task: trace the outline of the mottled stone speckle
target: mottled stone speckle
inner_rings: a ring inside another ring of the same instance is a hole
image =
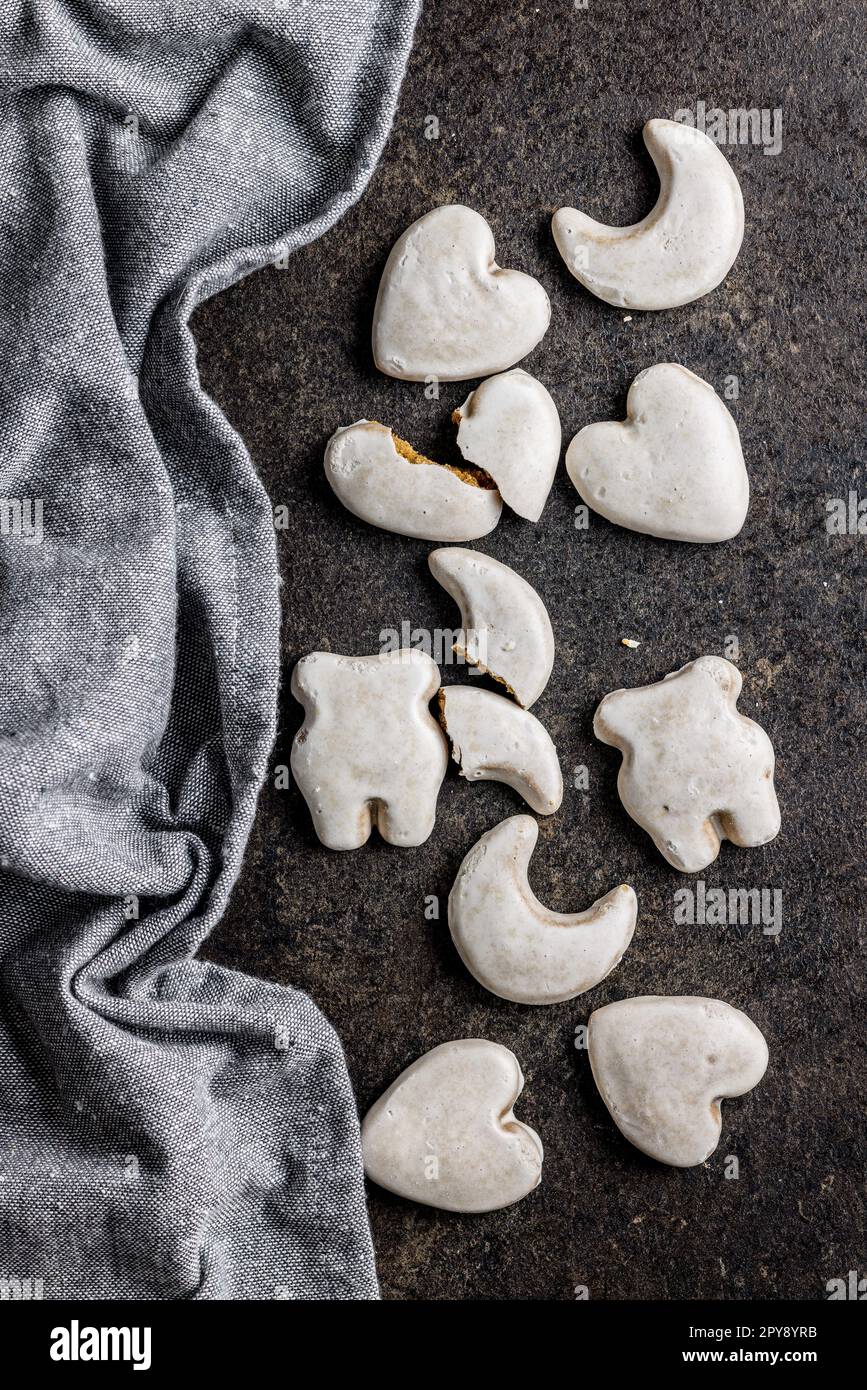
[[[635,940],[619,968],[586,998],[544,1010],[508,1004],[484,992],[458,962],[444,918],[447,894],[464,853],[487,828],[523,807],[507,787],[445,780],[435,836],[417,851],[394,850],[375,840],[355,855],[332,854],[317,843],[300,793],[266,788],[243,873],[226,918],[206,949],[211,958],[307,989],[340,1031],[362,1110],[416,1057],[446,1039],[481,1035],[513,1048],[527,1076],[517,1115],[540,1132],[547,1150],[543,1186],[516,1207],[479,1218],[444,1214],[371,1190],[370,1207],[384,1297],[400,1299],[570,1299],[585,1284],[592,1298],[824,1298],[827,1280],[867,1266],[863,1224],[863,1098],[864,746],[864,538],[826,535],[825,500],[865,486],[863,468],[864,279],[862,237],[865,133],[860,0],[778,0],[721,6],[593,0],[584,11],[563,0],[517,5],[441,0],[426,5],[391,139],[362,203],[320,242],[207,304],[194,320],[204,382],[242,434],[276,504],[288,507],[292,524],[278,536],[284,586],[284,692],[275,764],[285,764],[303,713],[287,690],[292,664],[310,649],[373,653],[385,628],[457,626],[458,612],[427,571],[428,545],[371,529],[342,509],[322,476],[322,448],[335,426],[365,416],[387,422],[422,451],[455,461],[452,413],[470,388],[444,385],[439,401],[374,371],[368,335],[378,279],[392,242],[412,219],[443,201],[467,201],[492,223],[500,261],[538,276],[554,304],[550,332],[523,365],[546,383],[561,412],[565,442],[585,423],[624,414],[626,389],[638,371],[657,361],[678,360],[723,390],[728,375],[739,377],[741,397],[732,403],[754,492],[746,526],[736,541],[708,548],[653,540],[593,519],[587,532],[572,526],[577,498],[562,467],[537,527],[508,514],[480,548],[515,567],[540,591],[551,614],[558,648],[551,682],[534,709],[556,740],[568,786],[562,810],[542,821],[532,886],[552,909],[579,910],[620,881],[634,884],[640,903]],[[619,754],[593,741],[590,720],[599,698],[618,685],[648,683],[703,653],[731,654],[730,637],[738,639],[744,713],[760,721],[776,745],[783,832],[772,844],[750,852],[724,845],[707,885],[782,888],[784,919],[778,938],[754,926],[675,926],[673,894],[688,881],[669,868],[618,803],[615,785]],[[549,232],[551,211],[566,202],[614,224],[641,218],[656,196],[640,126],[703,99],[710,106],[784,108],[783,151],[774,158],[749,145],[727,150],[745,194],[747,228],[742,252],[724,286],[675,312],[631,316],[591,298],[563,268]],[[629,1146],[610,1121],[573,1034],[594,1006],[652,991],[714,995],[748,1012],[769,1039],[771,1066],[756,1092],[725,1105],[721,1145],[703,1168],[668,1171]],[[573,789],[572,768],[588,766],[589,794]],[[439,896],[441,920],[425,920],[427,895]],[[439,118],[439,140],[424,139],[426,115]],[[726,1155],[738,1156],[740,1178],[725,1179]]]

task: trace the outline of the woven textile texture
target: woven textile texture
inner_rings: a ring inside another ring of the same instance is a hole
[[[0,362],[0,992],[0,1279],[37,1281],[48,1298],[374,1298],[378,1291],[365,1209],[356,1109],[338,1039],[306,995],[193,958],[222,912],[241,862],[275,729],[279,663],[279,598],[272,511],[243,444],[199,386],[189,315],[204,298],[321,234],[359,197],[386,139],[416,20],[416,3],[370,0],[5,0],[0,10]]]

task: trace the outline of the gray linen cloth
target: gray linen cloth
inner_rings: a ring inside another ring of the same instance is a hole
[[[275,730],[279,658],[278,579],[271,508],[242,443],[200,387],[188,317],[201,300],[327,230],[361,193],[387,137],[418,5],[392,0],[1,0],[0,34],[0,1006],[0,1297],[354,1298],[378,1296],[361,1173],[357,1114],[339,1041],[306,995],[192,958],[220,916],[239,870]]]

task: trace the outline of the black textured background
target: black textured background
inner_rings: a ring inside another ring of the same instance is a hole
[[[735,541],[711,548],[654,541],[594,519],[584,533],[572,525],[577,498],[562,467],[537,527],[508,514],[479,548],[519,569],[546,599],[558,642],[553,678],[535,709],[556,740],[568,786],[561,811],[543,824],[531,875],[538,895],[557,910],[577,910],[623,879],[639,893],[639,928],[621,967],[595,991],[568,1004],[536,1010],[499,1001],[472,980],[453,951],[443,909],[460,859],[485,830],[524,807],[508,788],[445,780],[434,837],[415,852],[371,844],[348,856],[319,847],[299,793],[266,788],[242,879],[208,953],[214,959],[307,989],[341,1033],[362,1110],[416,1057],[445,1039],[484,1035],[514,1049],[527,1075],[517,1114],[540,1131],[547,1153],[542,1187],[514,1209],[466,1218],[413,1205],[372,1188],[370,1206],[383,1292],[389,1299],[569,1299],[584,1284],[593,1298],[824,1298],[827,1280],[867,1268],[863,1216],[864,1130],[863,980],[865,727],[863,642],[865,538],[827,535],[825,500],[862,488],[864,321],[863,241],[865,24],[862,0],[700,5],[692,0],[591,0],[585,11],[564,0],[508,4],[443,0],[426,5],[386,154],[361,204],[320,242],[209,303],[195,318],[203,379],[245,439],[275,503],[289,508],[291,527],[279,535],[284,591],[285,686],[275,764],[286,764],[301,714],[287,687],[297,657],[317,647],[358,654],[378,651],[384,627],[455,627],[459,615],[426,571],[428,545],[370,529],[342,509],[322,477],[322,449],[333,428],[362,416],[384,420],[425,452],[455,457],[450,413],[471,386],[445,385],[439,400],[375,373],[368,344],[373,300],[386,253],[408,222],[438,204],[465,201],[491,221],[500,263],[536,274],[553,299],[552,328],[524,365],[548,386],[561,412],[565,440],[589,421],[623,416],[627,386],[640,369],[660,360],[680,361],[721,389],[727,375],[739,377],[738,421],[753,490],[747,525]],[[613,687],[651,682],[702,653],[718,653],[736,635],[745,686],[740,708],[765,726],[776,746],[783,831],[774,844],[749,852],[724,845],[707,885],[783,888],[784,928],[776,940],[755,927],[675,927],[672,895],[683,883],[621,809],[614,790],[618,755],[592,739],[593,707]],[[748,232],[729,280],[709,297],[673,312],[632,316],[595,300],[565,273],[549,233],[551,211],[567,202],[613,224],[639,219],[654,202],[656,180],[640,140],[641,125],[701,100],[724,107],[783,107],[783,153],[727,148],[745,197]],[[648,992],[709,994],[744,1008],[768,1036],[772,1063],[758,1091],[725,1105],[721,1145],[704,1167],[670,1171],[633,1150],[608,1119],[573,1033],[597,1005]],[[572,788],[572,768],[590,767],[589,795]],[[439,896],[441,920],[424,919],[425,896]],[[725,1156],[739,1157],[740,1178],[724,1178]],[[439,118],[439,140],[424,138],[427,115]]]

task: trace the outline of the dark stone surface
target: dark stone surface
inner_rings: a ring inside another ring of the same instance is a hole
[[[864,615],[864,538],[827,535],[824,503],[864,484],[862,197],[865,182],[862,0],[703,5],[687,0],[495,5],[446,0],[426,6],[390,143],[364,201],[324,240],[208,304],[196,317],[203,379],[246,440],[276,504],[289,507],[291,527],[278,538],[285,586],[285,687],[275,764],[285,764],[302,714],[287,690],[290,668],[305,651],[376,652],[384,627],[454,627],[458,613],[426,572],[427,545],[367,528],[342,509],[324,482],[320,456],[332,428],[364,415],[386,421],[421,449],[452,457],[450,413],[470,387],[444,386],[440,400],[375,373],[369,347],[371,311],[381,268],[395,237],[416,216],[443,202],[466,201],[491,221],[501,263],[538,275],[553,300],[552,328],[525,365],[552,390],[567,439],[586,422],[622,415],[627,387],[637,371],[659,360],[679,360],[722,389],[728,374],[740,378],[740,399],[733,404],[754,489],[747,524],[735,542],[709,548],[653,541],[594,519],[585,533],[572,526],[576,498],[562,466],[542,520],[535,528],[509,514],[479,547],[519,569],[547,600],[558,644],[553,680],[535,708],[557,743],[568,784],[562,811],[543,823],[531,878],[539,896],[557,910],[577,910],[622,879],[635,885],[641,910],[634,943],[614,975],[583,999],[542,1010],[509,1005],[484,992],[460,965],[443,919],[447,893],[464,853],[487,828],[523,807],[506,787],[466,785],[449,771],[433,838],[418,851],[395,851],[374,838],[364,851],[343,857],[318,846],[299,793],[266,788],[243,876],[208,953],[214,959],[307,989],[340,1031],[362,1110],[414,1058],[445,1039],[481,1035],[511,1046],[527,1074],[518,1115],[539,1129],[547,1148],[543,1186],[515,1208],[480,1218],[443,1214],[371,1190],[370,1206],[384,1296],[401,1299],[569,1299],[582,1283],[594,1298],[824,1298],[826,1281],[867,1266],[863,1225]],[[721,653],[732,634],[739,640],[744,712],[759,719],[776,744],[783,831],[774,844],[749,852],[724,846],[706,884],[783,889],[784,924],[776,939],[753,927],[674,926],[673,894],[683,883],[621,809],[614,789],[618,756],[592,739],[592,710],[607,690],[652,681],[701,653]],[[654,174],[639,139],[643,122],[704,100],[710,106],[784,108],[783,150],[776,158],[748,145],[726,150],[744,189],[748,234],[726,285],[697,303],[672,312],[632,317],[593,299],[563,270],[549,233],[550,212],[567,202],[615,224],[640,218],[655,198]],[[573,1036],[595,1006],[651,992],[710,994],[744,1008],[768,1035],[772,1064],[760,1089],[725,1106],[721,1144],[706,1166],[669,1171],[633,1150],[610,1122]],[[571,768],[589,766],[589,795],[571,788]],[[442,920],[424,920],[425,896],[439,896]],[[425,115],[439,117],[439,140],[424,139]],[[739,1180],[724,1178],[726,1155],[739,1157]]]

